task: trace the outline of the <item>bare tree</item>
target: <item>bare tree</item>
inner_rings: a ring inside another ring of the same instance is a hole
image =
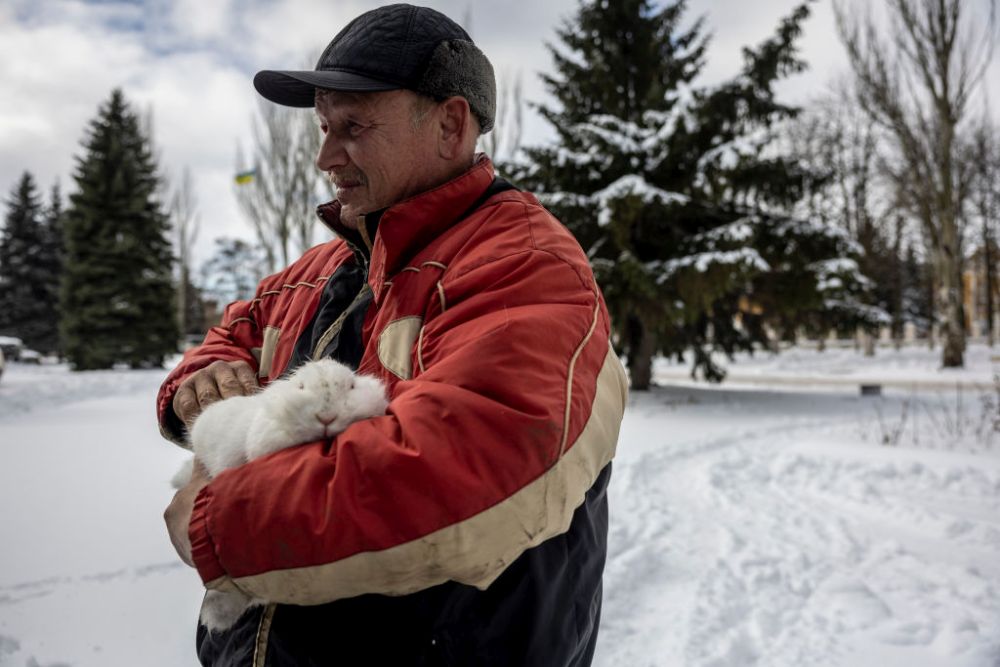
[[[904,204],[920,222],[925,242],[932,258],[938,294],[938,312],[944,340],[942,362],[946,368],[964,365],[965,335],[962,298],[962,206],[969,189],[969,170],[960,158],[962,129],[971,97],[977,91],[990,60],[994,38],[995,0],[982,0],[989,8],[988,26],[976,18],[965,0],[887,0],[890,23],[888,35],[870,15],[865,19],[856,19],[848,0],[841,0],[835,6],[839,34],[848,54],[860,106],[891,137],[896,159],[891,171]]]
[[[984,264],[986,336],[989,347],[994,345],[996,334],[994,327],[994,314],[997,308],[993,298],[997,290],[996,258],[997,239],[996,232],[1000,216],[1000,142],[997,138],[1000,128],[996,122],[992,121],[987,108],[974,133],[970,154],[973,173],[973,181],[972,206],[974,215],[979,218],[980,228],[981,257]]]
[[[498,83],[496,112],[493,130],[481,137],[481,148],[495,161],[513,158],[520,147],[523,127],[524,102],[522,92],[522,78],[520,72],[514,74],[507,72],[502,74]]]
[[[241,208],[253,226],[260,245],[264,249],[269,270],[273,271],[291,261],[294,252],[300,253],[312,245],[316,218],[314,210],[323,193],[333,195],[329,184],[315,165],[320,137],[313,113],[302,109],[289,109],[261,100],[252,126],[253,144],[249,162],[245,161],[242,146],[237,148],[237,171],[253,174],[236,185],[236,196]]]
[[[201,270],[201,280],[206,297],[217,304],[226,304],[236,300],[248,300],[253,298],[256,286],[268,270],[262,249],[242,239],[227,237],[219,237],[214,240],[214,252],[203,264]]]
[[[861,272],[873,281],[873,295],[880,306],[892,315],[892,332],[897,341],[902,337],[902,319],[901,258],[905,219],[894,212],[893,184],[882,177],[882,145],[873,121],[854,104],[843,85],[836,84],[830,94],[816,100],[788,126],[789,148],[799,161],[820,177],[805,181],[809,189],[806,205],[810,218],[844,229],[862,250],[859,262]],[[862,338],[866,357],[875,355],[875,330],[864,330]]]
[[[179,186],[175,188],[170,200],[169,210],[174,234],[174,242],[178,263],[177,305],[177,318],[179,330],[183,338],[188,331],[191,288],[193,250],[200,230],[200,222],[190,169],[185,166]]]
[[[524,103],[522,92],[522,78],[520,73],[502,72],[498,78],[494,126],[491,131],[481,136],[478,143],[479,149],[486,153],[494,162],[513,158],[520,146],[523,124]],[[474,35],[473,24],[474,13],[472,3],[467,3],[464,14],[462,25],[470,35]]]

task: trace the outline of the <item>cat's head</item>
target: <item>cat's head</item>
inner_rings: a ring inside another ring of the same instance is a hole
[[[387,405],[384,387],[380,381],[372,377],[355,375],[350,368],[330,358],[307,362],[286,378],[272,382],[262,396],[261,417],[265,423],[294,435],[296,443],[332,437],[357,420],[383,414]]]

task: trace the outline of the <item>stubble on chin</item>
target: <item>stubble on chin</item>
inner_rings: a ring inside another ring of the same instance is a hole
[[[337,183],[352,183],[356,182],[358,184],[351,190],[367,188],[367,179],[363,173],[359,172],[333,174],[331,171],[326,174],[329,181],[335,189],[337,199],[341,205],[340,218],[341,224],[350,229],[357,229],[359,216],[363,216],[366,212],[358,209],[362,208],[356,204],[346,203],[341,199],[341,189]],[[357,191],[353,194],[357,196]]]

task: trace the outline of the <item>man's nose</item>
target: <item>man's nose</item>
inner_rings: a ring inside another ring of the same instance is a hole
[[[323,136],[316,159],[316,165],[319,170],[327,172],[334,168],[345,166],[348,162],[348,158],[342,142],[336,137],[334,132],[329,132]]]

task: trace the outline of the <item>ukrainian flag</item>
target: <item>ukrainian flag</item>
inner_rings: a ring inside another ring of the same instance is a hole
[[[257,169],[255,168],[250,170],[241,172],[235,175],[235,184],[241,185],[249,183],[253,181],[257,174]]]

